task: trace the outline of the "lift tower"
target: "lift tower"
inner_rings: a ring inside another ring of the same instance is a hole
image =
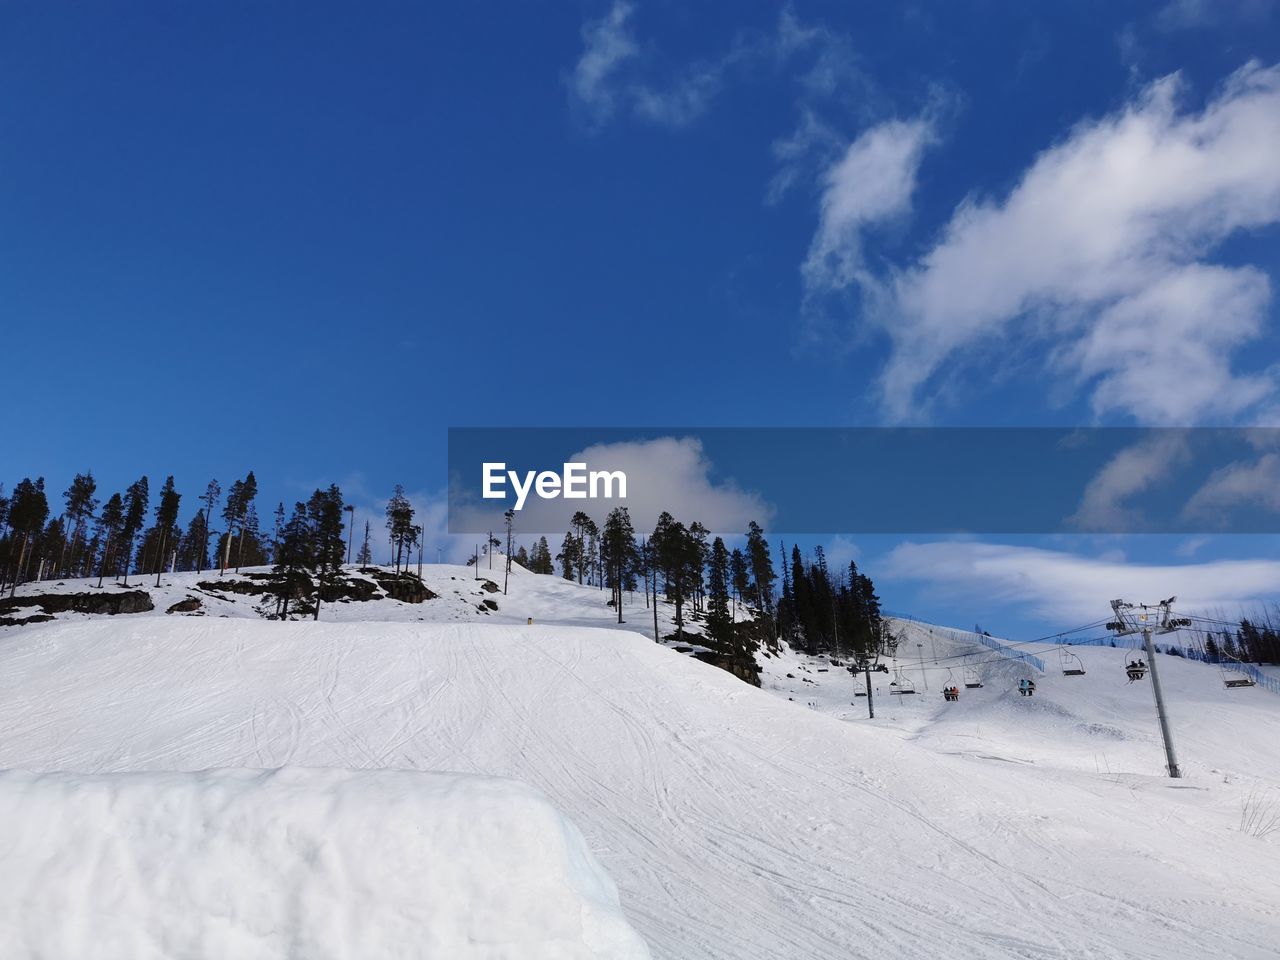
[[[1143,636],[1145,653],[1148,659],[1156,708],[1164,746],[1168,773],[1171,778],[1181,778],[1162,690],[1152,639],[1153,634],[1167,634],[1190,625],[1190,619],[1171,617],[1170,607],[1176,600],[1174,596],[1155,605],[1129,603],[1118,599],[1110,602],[1116,618],[1106,626],[1120,637],[1139,633]]]

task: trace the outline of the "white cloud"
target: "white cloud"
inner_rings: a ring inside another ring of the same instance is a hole
[[[1206,482],[1190,499],[1184,509],[1184,515],[1197,519],[1218,519],[1224,523],[1230,510],[1242,507],[1252,507],[1273,512],[1280,512],[1280,454],[1268,453],[1251,463],[1234,463],[1215,471]]]
[[[624,0],[616,0],[606,17],[583,24],[582,33],[584,50],[575,67],[570,80],[571,93],[574,100],[585,112],[592,122],[599,123],[608,119],[616,111],[618,96],[614,88],[614,80],[622,65],[637,56],[638,48],[630,32],[629,21],[634,8]]]
[[[1193,556],[1209,543],[1211,538],[1203,536],[1199,536],[1189,538],[1178,545],[1175,551],[1176,555],[1180,557],[1189,558]]]
[[[825,545],[824,551],[829,569],[835,574],[841,571],[847,571],[849,564],[860,560],[862,556],[862,551],[855,541],[843,535],[838,535]]]
[[[664,437],[644,441],[598,444],[570,454],[565,461],[587,463],[587,470],[623,471],[627,478],[626,500],[543,500],[531,496],[516,517],[516,527],[522,534],[541,533],[551,534],[566,531],[571,513],[581,509],[600,523],[614,506],[626,506],[638,536],[650,532],[663,509],[685,524],[698,520],[713,533],[740,534],[752,519],[767,527],[775,509],[755,493],[741,489],[732,479],[712,479],[713,466],[697,437]],[[501,526],[501,509],[492,509],[478,502],[473,506],[456,504],[454,527],[478,529],[491,522],[496,530]],[[512,464],[511,469],[529,469]]]
[[[850,144],[838,161],[824,173],[819,225],[802,270],[807,292],[823,293],[841,290],[853,284],[869,281],[862,248],[863,232],[872,225],[903,216],[909,212],[923,150],[932,140],[932,125],[922,118],[909,121],[892,120],[870,128]]]
[[[1188,460],[1190,453],[1185,436],[1177,433],[1162,433],[1118,452],[1087,485],[1076,513],[1068,521],[1071,525],[1095,531],[1131,530],[1142,525],[1142,517],[1128,502],[1136,495],[1149,489],[1167,476],[1170,469]]]
[[[1183,613],[1214,613],[1276,597],[1280,592],[1280,560],[1229,560],[1179,565],[1149,565],[1093,558],[1044,549],[974,542],[939,542],[901,545],[890,552],[883,572],[887,577],[922,582],[956,597],[982,595],[997,603],[1023,605],[1027,612],[1072,627],[1110,616],[1109,601],[1118,597],[1135,602],[1155,602],[1174,594],[1178,597],[1177,610]]]
[[[817,42],[826,52],[835,41],[825,30],[806,27],[785,7],[772,32],[739,33],[721,56],[696,61],[675,69],[655,69],[652,57],[644,56],[631,28],[635,6],[625,0],[616,0],[606,17],[588,22],[582,27],[583,51],[569,79],[571,100],[596,127],[619,113],[628,112],[648,122],[671,127],[686,126],[707,112],[732,72],[778,65]],[[834,53],[823,52],[813,70],[829,60],[833,65],[824,68],[832,72],[841,58]]]
[[[1229,235],[1280,221],[1280,68],[1249,64],[1231,76],[1200,113],[1179,109],[1180,80],[1174,75],[1155,82],[1122,110],[1075,127],[1062,142],[1041,153],[1002,200],[968,199],[957,208],[936,243],[915,264],[869,276],[861,267],[863,242],[857,212],[834,231],[827,196],[813,249],[836,268],[815,272],[813,250],[804,267],[810,294],[849,283],[852,275],[861,285],[865,315],[888,332],[893,349],[880,383],[886,408],[899,420],[916,414],[922,389],[952,361],[990,363],[1032,342],[1049,344],[1048,376],[1066,376],[1091,387],[1095,411],[1127,413],[1144,422],[1179,424],[1242,415],[1273,394],[1272,379],[1233,371],[1230,358],[1236,349],[1259,335],[1270,292],[1267,277],[1254,268],[1208,264],[1203,260]],[[897,174],[886,149],[888,210],[901,210],[903,186],[913,183],[918,151],[899,150]]]

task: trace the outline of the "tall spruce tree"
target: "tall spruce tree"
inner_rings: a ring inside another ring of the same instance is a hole
[[[310,594],[312,585],[311,572],[315,565],[313,531],[306,504],[296,501],[292,515],[284,526],[268,589],[276,598],[276,618],[288,619],[290,601],[303,599]]]
[[[398,484],[394,488],[393,494],[386,507],[386,524],[393,550],[393,560],[396,573],[400,572],[402,559],[407,560],[406,553],[414,539],[414,510],[405,493],[402,485]]]
[[[734,646],[734,626],[729,610],[730,568],[730,556],[721,537],[715,537],[709,551],[708,572],[707,632],[716,649],[724,653],[732,653]]]
[[[149,500],[149,487],[148,478],[143,476],[127,488],[124,500],[124,517],[120,532],[119,552],[124,576],[124,585],[128,587],[128,579],[132,564],[136,541],[144,522]]]
[[[748,530],[746,550],[754,583],[757,608],[770,616],[774,614],[774,602],[773,593],[776,577],[769,548],[762,529],[755,521],[750,521]]]
[[[331,485],[325,490],[315,490],[307,505],[307,516],[312,534],[310,553],[311,566],[317,577],[314,618],[318,620],[322,599],[327,595],[332,599],[336,597],[335,589],[340,579],[340,573],[345,553],[343,500],[339,487]]]
[[[221,494],[221,487],[217,479],[211,479],[207,485],[205,493],[199,498],[204,505],[204,516],[200,527],[203,537],[202,543],[197,553],[197,573],[202,572],[208,560],[208,546],[212,511],[220,500]]]
[[[18,551],[12,556],[11,583],[10,595],[14,596],[18,583],[26,580],[26,571],[32,546],[42,530],[49,512],[49,508],[44,489],[44,480],[42,476],[34,481],[26,477],[16,485],[8,506],[8,521],[14,537],[18,540]]]
[[[563,579],[573,581],[575,572],[579,566],[580,543],[571,531],[566,533],[560,550],[555,559],[560,561]]]
[[[124,523],[125,510],[123,500],[119,493],[113,493],[104,506],[98,520],[96,538],[99,544],[99,577],[98,588],[102,587],[105,574],[109,564],[118,565],[116,558],[121,530]]]
[[[634,530],[627,508],[619,507],[611,511],[606,519],[601,539],[601,552],[612,594],[612,602],[616,605],[617,623],[623,623],[623,593],[629,574],[635,563],[636,549]]]
[[[181,495],[175,490],[174,479],[171,474],[166,479],[161,491],[155,515],[156,527],[159,532],[159,544],[156,568],[156,587],[160,586],[162,573],[165,565],[165,552],[171,539],[177,538],[174,531],[179,510]]]
[[[366,520],[362,545],[357,555],[357,564],[360,566],[370,566],[373,561],[370,544],[371,524],[369,520]]]
[[[92,519],[98,507],[98,501],[95,495],[97,483],[91,472],[76,475],[72,483],[64,493],[65,513],[72,532],[67,566],[71,576],[84,576],[84,569],[80,551],[88,524]]]

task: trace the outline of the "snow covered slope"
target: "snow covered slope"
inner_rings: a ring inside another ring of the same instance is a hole
[[[582,586],[557,576],[533,574],[513,562],[510,576],[504,579],[502,555],[495,554],[492,567],[484,556],[479,568],[450,564],[424,564],[422,582],[433,597],[417,604],[392,598],[377,580],[392,576],[390,567],[344,567],[344,576],[356,584],[367,586],[375,600],[348,599],[321,604],[320,619],[326,622],[482,622],[524,624],[530,619],[569,625],[618,627],[616,611],[608,605],[610,593],[595,586]],[[151,610],[119,617],[162,616],[176,604],[199,602],[195,610],[173,612],[172,616],[222,617],[260,619],[275,606],[263,594],[268,567],[240,571],[163,574],[158,588],[155,575],[131,577],[128,587],[109,578],[100,589],[97,578],[22,583],[17,589],[17,601],[30,601],[4,614],[0,608],[0,637],[25,629],[30,625],[4,625],[3,619],[20,620],[46,613],[30,600],[42,596],[64,597],[71,595],[108,598],[135,590],[146,593]],[[654,617],[641,591],[624,596],[624,629],[653,636]],[[56,610],[51,617],[60,622],[85,622],[100,619],[104,614]],[[663,637],[674,630],[673,607],[661,603],[657,620]]]
[[[295,623],[154,615],[22,628],[0,642],[0,767],[91,772],[295,765],[452,771],[514,777],[536,786],[582,830],[591,849],[618,883],[624,912],[664,960],[831,960],[935,957],[1272,958],[1280,938],[1280,840],[1240,831],[1241,803],[1280,784],[1274,704],[1256,699],[1221,727],[1215,714],[1197,716],[1185,745],[1188,780],[1161,778],[1147,691],[1116,690],[1100,665],[1081,678],[1043,678],[1040,697],[1025,701],[994,682],[945,711],[937,694],[879,699],[886,709],[874,722],[857,719],[848,676],[828,671],[830,709],[810,709],[624,631],[545,625],[557,602],[549,596],[503,615],[517,624]],[[1110,769],[1091,763],[1090,751],[1108,756]],[[1195,684],[1171,669],[1170,685]]]
[[[471,960],[648,960],[649,951],[621,917],[615,887],[587,850],[578,831],[527,785],[497,778],[388,771],[308,770],[293,768],[277,771],[223,770],[200,773],[42,774],[0,772],[0,856],[6,881],[0,885],[0,955],[9,960],[92,957],[96,960],[166,960],[170,957],[335,960],[402,957],[434,957]]]

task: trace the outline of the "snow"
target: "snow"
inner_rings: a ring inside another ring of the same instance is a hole
[[[1129,686],[1122,671],[1129,649],[1075,647],[1087,673],[1062,677],[1053,645],[1026,647],[1046,665],[1035,698],[1019,698],[1014,685],[1030,668],[972,643],[971,634],[902,621],[901,666],[920,693],[890,697],[890,675],[876,674],[875,720],[844,668],[788,650],[761,659],[763,690],[652,641],[652,619],[640,593],[629,599],[621,629],[601,590],[515,569],[507,595],[481,590],[470,568],[428,564],[423,577],[439,599],[418,605],[387,601],[325,605],[319,622],[265,622],[245,596],[207,597],[205,616],[164,615],[165,606],[191,591],[184,574],[169,578],[152,614],[65,618],[0,634],[0,768],[89,773],[307,766],[359,770],[446,771],[513,778],[530,785],[582,831],[587,847],[617,884],[623,913],[659,960],[843,960],[851,958],[1274,958],[1280,937],[1280,836],[1257,837],[1241,827],[1249,798],[1280,812],[1280,698],[1260,688],[1226,690],[1216,668],[1162,655],[1159,659],[1185,779],[1167,779],[1148,680]],[[986,683],[945,705],[939,690],[948,679],[959,682],[965,654]],[[671,631],[671,610],[659,613],[661,634]],[[22,588],[83,590],[81,583]]]
[[[513,780],[387,770],[355,771],[286,768],[278,771],[222,770],[190,773],[42,774],[0,772],[0,855],[6,881],[0,885],[0,955],[9,960],[94,957],[100,960],[146,960],[171,957],[355,959],[372,957],[465,960],[643,960],[650,952],[621,916],[615,888],[574,828],[540,794]]]
[[[322,604],[320,618],[323,622],[479,622],[525,624],[531,616],[536,623],[547,621],[563,624],[625,629],[653,636],[653,614],[640,590],[624,595],[624,625],[618,625],[616,611],[608,605],[611,592],[592,586],[582,586],[557,576],[532,574],[514,562],[504,593],[503,555],[495,554],[492,560],[482,555],[479,568],[453,564],[423,564],[423,583],[437,598],[417,605],[388,598],[366,601],[342,601]],[[17,587],[17,598],[48,594],[115,593],[142,589],[151,595],[155,609],[149,613],[126,616],[164,616],[172,604],[193,597],[201,601],[201,609],[194,614],[176,613],[170,616],[220,617],[262,619],[264,609],[263,596],[237,594],[227,587],[271,572],[267,566],[219,574],[219,570],[163,574],[158,589],[155,574],[131,577],[128,588],[108,577],[100,590],[97,578],[28,582]],[[659,611],[659,632],[664,637],[675,630],[673,608],[663,603]],[[101,616],[69,612],[56,614],[58,622],[88,622]],[[344,567],[343,577],[373,582],[373,577],[352,566]],[[41,612],[38,606],[23,606],[8,616],[21,619]],[[31,627],[0,625],[0,637]],[[391,567],[377,567],[378,572],[391,576]],[[489,609],[485,600],[497,605],[497,610]],[[407,568],[416,575],[416,563]]]
[[[1251,793],[1280,797],[1275,697],[1229,698],[1212,668],[1163,658],[1187,780],[1164,779],[1148,687],[1128,686],[1107,671],[1126,651],[1082,648],[1090,673],[1080,678],[1044,676],[1033,701],[1012,695],[997,663],[984,666],[993,681],[946,707],[937,693],[877,699],[877,720],[867,721],[849,676],[790,654],[766,661],[767,683],[782,663],[811,666],[815,707],[757,688],[634,633],[554,624],[559,591],[597,592],[536,577],[555,586],[507,617],[537,609],[536,623],[320,623],[146,615],[24,628],[0,641],[0,767],[92,773],[293,766],[448,771],[510,777],[529,783],[583,831],[587,846],[618,884],[623,913],[660,960],[847,960],[860,957],[1273,957],[1280,938],[1280,866],[1275,839],[1240,831],[1241,805]],[[565,619],[575,620],[595,597],[564,605]]]

